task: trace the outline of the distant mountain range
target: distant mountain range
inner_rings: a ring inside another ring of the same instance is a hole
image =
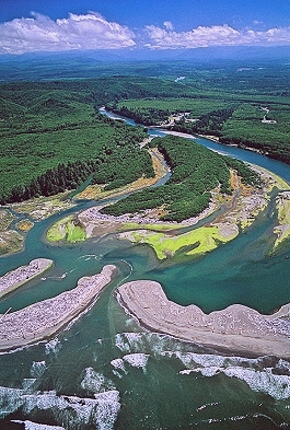
[[[290,62],[290,46],[280,46],[276,47],[217,47],[189,49],[166,50],[132,49],[127,49],[115,51],[111,50],[52,52],[33,53],[18,55],[4,55],[0,56],[0,81],[23,80],[41,80],[60,79],[89,78],[112,74],[118,74],[115,69],[118,63],[143,62],[146,61],[191,61],[195,63],[217,63],[224,60],[236,62],[237,67],[244,67],[258,61],[259,63],[275,61]],[[112,67],[107,67],[109,63]],[[129,68],[126,72],[130,73]]]

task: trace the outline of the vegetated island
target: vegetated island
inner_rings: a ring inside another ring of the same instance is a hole
[[[0,351],[3,352],[30,345],[49,338],[57,333],[83,312],[87,310],[98,298],[104,287],[110,283],[117,268],[112,265],[108,265],[103,268],[101,272],[91,277],[84,277],[79,279],[77,287],[70,291],[64,292],[53,298],[33,304],[13,313],[7,313],[0,315]]]
[[[53,261],[49,259],[43,258],[38,258],[33,260],[26,266],[22,266],[18,268],[7,273],[0,278],[0,298],[14,290],[46,271],[53,265]]]
[[[265,169],[233,160],[213,152],[192,141],[175,136],[154,140],[149,144],[157,144],[159,153],[163,154],[171,168],[172,176],[165,184],[155,188],[145,188],[139,192],[108,206],[96,206],[58,221],[47,231],[47,239],[51,242],[67,241],[76,242],[117,232],[118,238],[135,243],[147,244],[153,248],[159,260],[175,257],[192,257],[212,251],[222,244],[230,241],[237,237],[239,233],[252,225],[259,215],[266,211],[276,195],[277,220],[268,244],[275,250],[290,236],[290,228],[288,211],[289,205],[289,184],[281,178]],[[207,217],[211,213],[212,219],[201,226],[194,226],[197,222]]]
[[[184,340],[219,350],[235,352],[247,356],[272,355],[286,359],[290,359],[290,341],[289,337],[290,327],[290,304],[283,305],[279,311],[271,315],[262,315],[258,312],[243,305],[234,304],[221,311],[216,311],[206,315],[197,305],[182,306],[168,300],[160,284],[154,281],[141,280],[126,283],[119,287],[116,292],[117,299],[120,304],[130,315],[136,317],[141,326],[153,331],[166,334]]]

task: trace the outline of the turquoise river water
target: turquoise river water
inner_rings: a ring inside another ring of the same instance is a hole
[[[117,240],[113,234],[81,244],[62,246],[48,244],[44,239],[45,232],[50,225],[69,211],[37,223],[27,235],[24,250],[17,254],[0,258],[0,275],[38,257],[46,257],[54,260],[54,266],[40,279],[32,281],[0,301],[0,314],[10,308],[14,311],[35,302],[43,300],[75,287],[79,278],[99,272],[104,265],[112,263],[119,268],[118,276],[106,289],[97,303],[70,327],[53,339],[35,346],[0,355],[0,429],[85,429],[116,429],[120,430],[143,429],[215,429],[261,430],[290,428],[290,362],[272,357],[244,358],[233,355],[226,355],[166,336],[145,331],[121,309],[114,297],[116,287],[127,280],[140,279],[154,279],[161,283],[169,299],[182,304],[196,303],[206,312],[223,308],[233,303],[242,303],[265,313],[271,313],[283,304],[290,302],[290,246],[286,247],[274,257],[267,254],[273,241],[272,232],[275,194],[273,202],[246,233],[201,259],[173,266],[160,265],[150,247],[133,245]],[[205,139],[193,138],[198,142],[212,149],[271,170],[290,182],[290,167],[255,153],[221,145]],[[70,212],[82,210],[97,202],[79,202]],[[152,129],[148,133],[162,135],[162,131]]]

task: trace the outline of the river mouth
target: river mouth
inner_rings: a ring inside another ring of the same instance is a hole
[[[289,244],[276,255],[267,256],[273,219],[270,212],[261,216],[246,233],[210,253],[195,260],[163,263],[158,260],[152,248],[147,245],[136,245],[121,241],[113,234],[78,244],[62,246],[48,244],[42,236],[49,226],[67,213],[36,223],[33,229],[27,233],[25,251],[0,259],[1,273],[27,263],[37,257],[53,258],[55,264],[39,281],[35,280],[1,300],[0,313],[11,307],[15,311],[30,303],[46,299],[73,288],[79,278],[99,272],[106,264],[116,264],[119,274],[92,309],[67,330],[47,342],[15,352],[0,356],[0,416],[1,428],[10,430],[14,424],[23,428],[25,420],[67,428],[89,430],[96,427],[97,418],[99,428],[123,430],[157,428],[170,429],[199,427],[205,429],[212,428],[246,430],[250,428],[278,429],[289,422],[290,362],[273,357],[243,358],[179,340],[163,334],[151,333],[140,328],[134,319],[125,313],[115,299],[115,290],[121,283],[137,279],[152,279],[160,282],[168,298],[181,304],[195,303],[207,313],[224,308],[233,303],[243,303],[268,315],[285,303],[290,302],[290,289]],[[263,158],[267,168],[290,180],[290,167]],[[79,202],[79,206],[68,211],[82,210],[95,203]],[[256,154],[243,153],[250,162],[257,164]]]

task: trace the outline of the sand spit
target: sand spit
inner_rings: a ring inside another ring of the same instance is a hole
[[[70,291],[65,292],[51,299],[36,303],[16,312],[0,315],[0,351],[7,351],[35,343],[48,338],[57,333],[91,305],[99,296],[104,287],[111,281],[116,268],[114,265],[106,265],[100,273],[90,277],[84,277],[79,280],[77,287]]]
[[[0,298],[12,291],[16,289],[27,282],[31,280],[45,271],[53,265],[53,261],[49,259],[43,258],[33,259],[27,266],[22,266],[16,269],[6,273],[4,276],[0,277]]]
[[[129,282],[119,287],[117,291],[117,298],[122,307],[131,315],[138,319],[140,325],[152,331],[164,333],[197,344],[214,348],[218,350],[235,352],[247,356],[271,355],[286,359],[290,359],[290,304],[282,306],[278,312],[267,316],[243,305],[232,305],[221,311],[216,311],[206,315],[197,305],[182,306],[168,300],[160,284],[154,281],[142,281]]]

